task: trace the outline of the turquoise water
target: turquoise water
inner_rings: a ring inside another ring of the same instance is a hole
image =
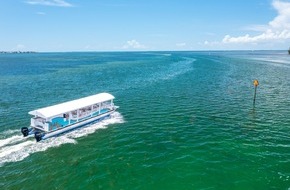
[[[230,52],[128,52],[96,53],[47,53],[25,54],[0,54],[0,189],[251,189],[290,189],[290,183],[290,79],[290,56],[281,51],[234,51]],[[24,126],[28,126],[31,121],[27,111],[95,94],[101,92],[107,92],[116,96],[115,105],[121,106],[112,118],[67,134],[38,143],[33,139],[22,139],[19,129]],[[259,80],[256,103],[253,107],[254,88],[252,83],[255,78]]]

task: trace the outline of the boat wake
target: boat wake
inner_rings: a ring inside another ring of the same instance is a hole
[[[18,135],[20,132],[20,130],[10,130],[9,133],[6,131],[2,132],[1,136],[5,134],[6,136],[10,135],[11,136],[0,140],[0,167],[2,167],[5,163],[14,162],[20,161],[27,157],[32,153],[44,151],[52,147],[59,147],[60,145],[70,143],[75,144],[77,143],[76,139],[93,133],[99,129],[103,129],[107,128],[109,124],[123,123],[124,121],[122,115],[118,112],[114,112],[116,113],[111,114],[111,118],[107,119],[95,124],[89,125],[85,127],[74,130],[70,132],[57,137],[53,137],[36,143],[35,138],[26,138],[21,135]],[[12,135],[16,133],[17,135]]]
[[[22,136],[24,135],[14,135],[16,136],[12,136],[10,137],[5,139],[1,139],[0,142],[0,148],[1,148],[6,145],[8,144],[12,144],[22,141],[23,141],[26,139]],[[19,132],[18,130],[17,132]]]

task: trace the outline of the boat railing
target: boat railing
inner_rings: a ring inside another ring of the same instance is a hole
[[[104,102],[99,105],[94,105],[91,107],[87,107],[77,110],[71,112],[70,115],[71,119],[79,119],[92,115],[94,115],[99,112],[99,114],[105,110],[107,109],[109,110],[113,110],[114,108],[114,104],[110,102]]]
[[[33,126],[38,126],[43,128],[45,124],[45,119],[38,117],[36,118],[31,118],[32,122],[31,123],[35,125]]]
[[[99,105],[97,104],[92,106],[92,111],[96,111],[99,110]]]
[[[81,118],[87,116],[91,114],[91,111],[80,111],[79,116]]]

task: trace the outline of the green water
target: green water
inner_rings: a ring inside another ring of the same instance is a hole
[[[279,51],[260,52],[141,52],[107,53],[43,53],[20,55],[0,55],[0,185],[1,189],[218,189],[290,189],[290,183],[290,79],[290,57]],[[108,91],[116,97],[115,102],[120,108],[113,118],[98,124],[38,143],[33,139],[22,139],[19,128],[29,125],[30,119],[27,111],[95,94]],[[259,79],[256,102],[253,107],[254,88],[253,79]]]

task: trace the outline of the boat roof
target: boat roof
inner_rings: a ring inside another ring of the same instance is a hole
[[[95,104],[111,100],[115,98],[114,96],[108,93],[101,93],[99,94],[98,94],[71,101],[66,102],[59,104],[47,107],[42,108],[28,112],[31,115],[38,116],[44,118],[49,118],[72,111],[85,107]]]

